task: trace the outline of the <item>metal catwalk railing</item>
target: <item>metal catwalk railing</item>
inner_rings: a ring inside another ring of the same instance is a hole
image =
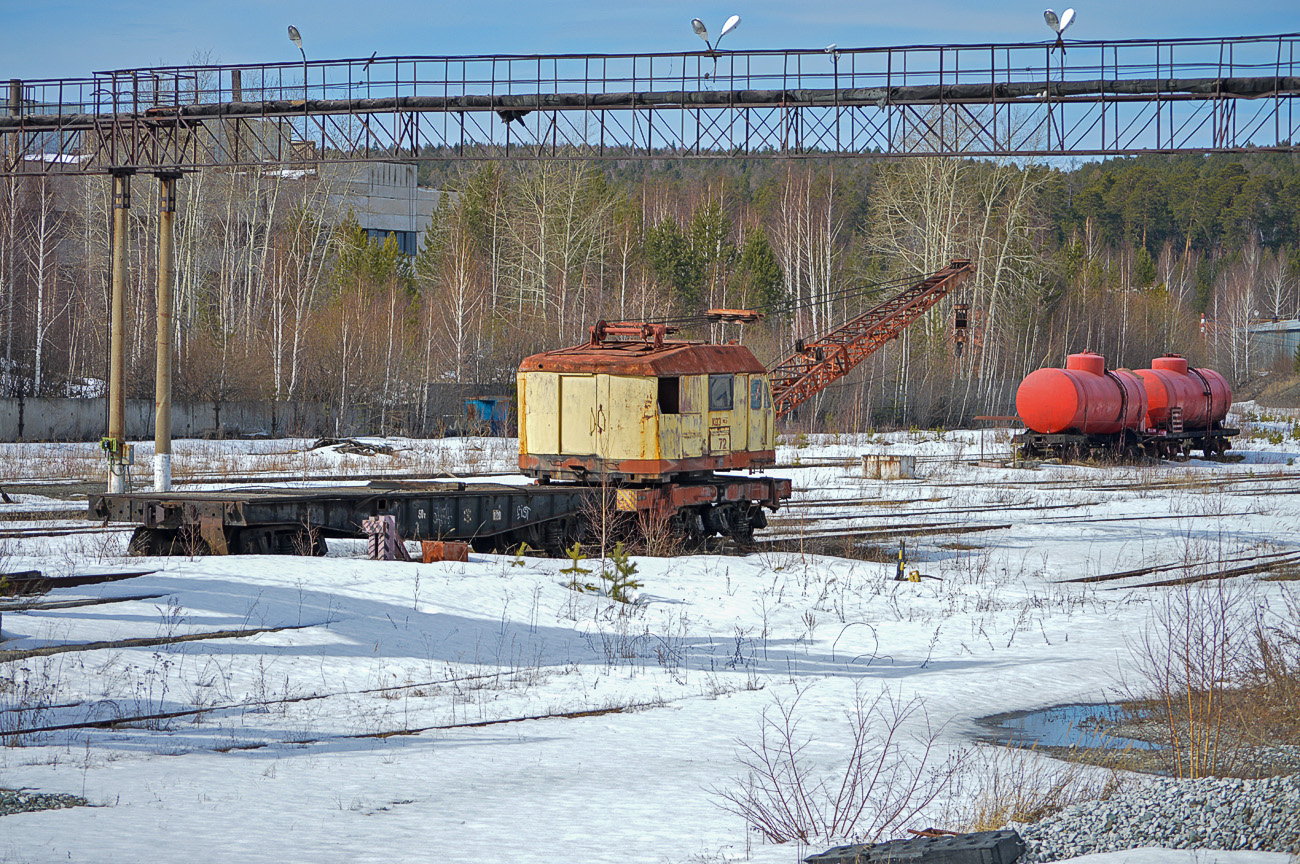
[[[1063,156],[1192,151],[1295,150],[1300,124],[1299,34],[1234,38],[1072,42],[1065,53],[1039,43],[629,55],[398,57],[288,63],[141,68],[97,73],[87,78],[11,82],[0,126],[6,172],[90,173],[229,165],[300,164],[329,160],[508,158],[543,159],[734,157],[860,155]]]

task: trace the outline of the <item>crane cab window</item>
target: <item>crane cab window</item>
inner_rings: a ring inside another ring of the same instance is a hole
[[[680,414],[680,378],[657,378],[658,384],[657,405],[660,414]]]
[[[762,379],[756,377],[752,377],[750,383],[750,411],[758,411],[763,409],[764,395],[764,388]]]
[[[733,409],[733,399],[734,377],[731,373],[721,375],[710,375],[708,388],[709,396],[709,411],[729,411]]]

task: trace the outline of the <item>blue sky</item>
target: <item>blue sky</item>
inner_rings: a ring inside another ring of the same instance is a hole
[[[299,27],[309,59],[423,54],[623,52],[695,50],[702,46],[688,28],[690,17],[700,16],[715,32],[729,14],[739,13],[744,23],[722,43],[725,49],[819,48],[833,42],[845,48],[903,44],[1042,40],[1051,35],[1041,18],[1042,0],[966,0],[778,2],[774,0],[702,0],[622,3],[591,0],[470,0],[466,2],[341,2],[337,0],[158,2],[99,0],[0,0],[0,78],[83,77],[100,70],[198,62],[250,63],[295,60],[300,56],[285,36],[288,23]],[[1076,2],[1078,19],[1067,35],[1078,39],[1183,37],[1266,34],[1300,31],[1300,3],[1294,0],[1152,2],[1147,1]]]

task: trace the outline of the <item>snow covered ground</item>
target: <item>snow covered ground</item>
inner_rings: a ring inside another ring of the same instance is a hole
[[[794,703],[807,760],[819,771],[841,767],[847,750],[845,713],[857,696],[918,699],[939,737],[935,763],[971,747],[976,718],[993,713],[1108,699],[1132,664],[1127,645],[1145,626],[1163,589],[1133,586],[1186,573],[1181,569],[1099,584],[1061,584],[1063,580],[1158,565],[1216,568],[1214,561],[1300,548],[1300,447],[1286,418],[1256,419],[1239,464],[1184,463],[1149,467],[1044,466],[1036,470],[978,467],[981,432],[903,432],[882,436],[815,436],[783,446],[775,474],[793,478],[796,496],[764,535],[807,539],[806,550],[635,559],[640,588],[633,606],[568,589],[567,561],[473,554],[469,563],[414,564],[365,561],[360,541],[332,542],[330,557],[127,558],[125,531],[0,539],[4,568],[62,575],[153,569],[151,576],[52,592],[41,601],[110,598],[120,602],[4,613],[1,652],[132,638],[156,643],[36,655],[0,663],[0,732],[204,709],[112,729],[61,729],[8,738],[0,753],[0,785],[82,795],[97,806],[0,816],[0,862],[429,861],[792,862],[832,844],[772,845],[721,806],[718,791],[736,787],[740,743],[757,744],[763,717]],[[189,458],[191,479],[216,482],[211,473],[282,472],[301,476],[510,470],[513,442],[405,442],[396,458],[288,453],[305,442],[176,442],[177,464]],[[825,555],[825,535],[870,528],[873,544],[893,554],[905,528],[931,526],[908,540],[908,569],[939,578],[896,583],[895,564]],[[1097,864],[1279,864],[1285,855],[1137,850],[1079,859]],[[90,464],[83,445],[3,445],[0,478],[33,477],[53,464]],[[866,452],[920,456],[918,480],[864,480],[859,466],[834,462]],[[950,826],[966,804],[959,790],[904,827]],[[1255,605],[1277,610],[1288,583],[1259,581],[1253,587]],[[916,759],[927,727],[920,711],[907,720],[905,750]],[[29,510],[57,503],[26,493],[11,507]],[[164,637],[204,633],[218,638],[157,644]],[[983,434],[986,456],[1006,446],[991,432]]]

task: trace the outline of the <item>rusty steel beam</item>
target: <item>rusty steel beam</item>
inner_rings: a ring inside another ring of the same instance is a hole
[[[959,259],[939,271],[816,339],[802,341],[797,350],[774,366],[770,372],[773,403],[778,420],[784,418],[828,386],[841,378],[886,343],[893,339],[973,274],[975,269],[971,260]]]
[[[177,206],[176,185],[181,175],[177,172],[164,172],[159,174],[158,279],[156,306],[155,448],[154,463],[154,489],[159,492],[170,491],[172,481],[172,405],[172,366],[174,337],[173,256],[174,223]]]
[[[1300,96],[1300,77],[1221,78],[996,82],[832,89],[822,88],[693,91],[689,90],[589,93],[470,94],[451,96],[413,96],[343,99],[284,99],[153,106],[141,112],[84,113],[0,116],[0,132],[97,131],[106,126],[156,128],[177,124],[246,118],[267,119],[314,117],[334,115],[376,115],[416,113],[511,112],[510,120],[520,120],[535,111],[588,111],[607,110],[778,107],[782,108],[924,106],[1008,102],[1035,104],[1064,99],[1080,104],[1132,97],[1247,99]]]

